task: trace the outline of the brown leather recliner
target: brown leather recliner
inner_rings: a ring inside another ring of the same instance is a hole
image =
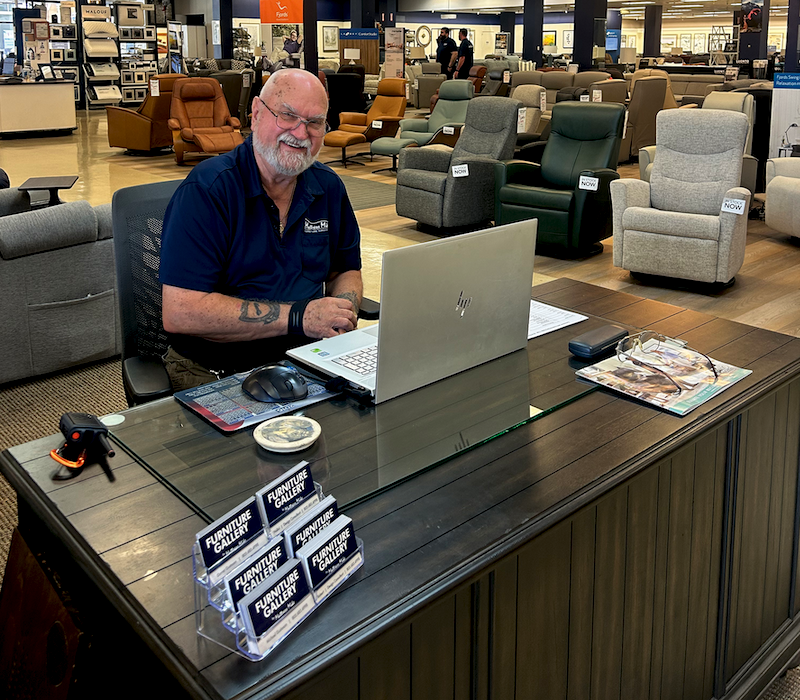
[[[406,107],[406,80],[401,78],[385,78],[378,83],[378,91],[372,105],[367,113],[349,112],[340,112],[338,129],[326,134],[324,141],[325,145],[342,149],[342,158],[337,161],[346,167],[347,163],[346,148],[352,145],[374,141],[379,138],[394,136],[398,131],[400,119],[404,116]]]
[[[168,124],[173,134],[173,141],[177,164],[183,163],[185,153],[190,152],[214,154],[227,152],[244,142],[239,129],[241,125],[239,119],[231,116],[220,83],[214,78],[200,77],[177,81],[174,85],[169,119]]]
[[[154,76],[159,86],[159,96],[153,96],[148,88],[148,96],[136,110],[118,106],[106,106],[108,129],[108,146],[124,148],[130,151],[146,152],[173,146],[173,137],[168,124],[174,82],[188,77],[182,74],[162,74]]]

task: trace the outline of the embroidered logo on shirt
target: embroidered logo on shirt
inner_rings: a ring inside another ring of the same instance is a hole
[[[324,233],[328,231],[328,220],[321,220],[312,222],[305,218],[304,227],[304,233]]]

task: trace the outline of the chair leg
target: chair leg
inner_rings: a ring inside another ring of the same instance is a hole
[[[391,155],[392,159],[392,163],[391,167],[374,170],[373,173],[386,172],[390,172],[396,174],[397,172],[397,154]]]

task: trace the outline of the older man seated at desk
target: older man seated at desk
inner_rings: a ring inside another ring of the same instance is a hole
[[[215,157],[197,165],[176,192],[165,214],[160,272],[163,294],[163,323],[171,345],[163,359],[175,390],[185,389],[282,358],[288,348],[355,329],[362,290],[359,229],[343,183],[331,169],[315,161],[326,132],[327,95],[318,78],[302,70],[287,69],[276,73],[253,102],[253,136],[229,153]]]

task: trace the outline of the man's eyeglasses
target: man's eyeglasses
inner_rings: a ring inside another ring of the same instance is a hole
[[[666,343],[669,339],[665,336],[653,331],[645,331],[627,337],[619,341],[616,348],[617,358],[621,361],[628,361],[636,366],[648,369],[667,378],[676,388],[675,395],[681,394],[683,388],[670,373],[670,365],[666,364],[664,369],[642,359],[642,355],[648,358],[652,357],[654,362],[663,362],[663,358],[658,353],[662,343]],[[685,351],[693,353],[703,360],[714,377],[714,383],[718,378],[718,372],[711,359],[704,354],[684,346]],[[633,351],[638,351],[639,355],[635,356]]]
[[[282,111],[278,112],[273,111],[264,101],[259,95],[258,99],[271,114],[276,118],[276,122],[278,127],[287,131],[291,131],[295,129],[302,123],[310,134],[317,136],[323,135],[329,132],[330,128],[325,119],[305,119],[291,112]]]

